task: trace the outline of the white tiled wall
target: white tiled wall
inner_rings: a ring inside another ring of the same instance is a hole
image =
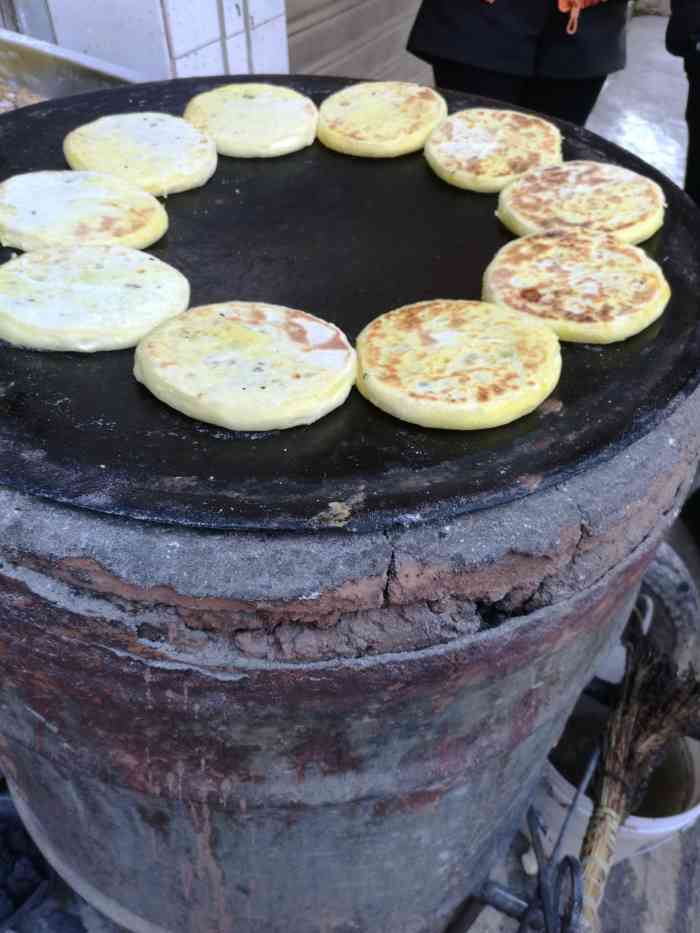
[[[49,0],[49,7],[58,45],[86,53],[114,63],[130,67],[148,79],[168,77],[171,73],[171,58],[164,27],[164,20],[160,0],[84,0]]]
[[[221,42],[217,40],[198,49],[175,59],[175,69],[178,77],[188,77],[202,75],[213,75],[226,73],[224,57],[224,53]]]
[[[247,73],[250,72],[248,45],[247,37],[245,32],[241,32],[227,39],[226,45],[228,64],[228,73],[235,74]]]
[[[220,29],[218,0],[162,0],[166,25],[169,35],[172,53],[176,58],[216,41],[220,41]]]
[[[248,0],[248,9],[252,28],[278,17],[285,15],[285,4],[284,0]]]
[[[222,5],[224,16],[225,31],[227,36],[231,36],[243,31],[245,28],[245,5],[244,0],[222,0]]]
[[[286,17],[282,15],[256,26],[250,32],[251,56],[251,71],[258,74],[285,73],[289,71],[288,43],[287,36]]]
[[[58,45],[85,52],[115,63],[131,67],[147,79],[227,73],[288,73],[289,65],[285,0],[88,0],[46,0]]]

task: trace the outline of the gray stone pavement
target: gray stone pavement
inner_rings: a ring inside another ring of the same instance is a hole
[[[631,20],[628,37],[628,64],[626,69],[611,76],[608,80],[588,124],[589,128],[641,157],[662,171],[680,185],[684,178],[687,135],[684,113],[687,96],[687,84],[682,61],[666,53],[664,42],[667,21],[664,17],[642,16]]]

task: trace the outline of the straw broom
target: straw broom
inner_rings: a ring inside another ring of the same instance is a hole
[[[692,667],[682,674],[670,658],[660,653],[642,633],[637,619],[627,640],[626,670],[618,703],[608,721],[598,770],[596,802],[581,849],[584,882],[584,928],[593,933],[600,930],[599,911],[615,851],[618,829],[641,801],[653,771],[661,763],[671,740],[686,734],[692,723],[700,719],[700,683]]]

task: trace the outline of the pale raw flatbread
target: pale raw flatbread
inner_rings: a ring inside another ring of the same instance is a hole
[[[218,151],[223,155],[248,158],[281,156],[311,145],[315,141],[318,113],[315,104],[307,97],[291,89],[282,86],[259,83],[240,83],[224,85],[198,95],[188,102],[184,115],[185,120],[214,139]]]
[[[142,249],[156,242],[167,231],[168,219],[163,206],[150,194],[113,175],[65,170],[61,171],[41,171],[12,176],[0,184],[0,244],[27,251],[55,245],[118,244]]]
[[[539,117],[508,110],[472,108],[451,115],[434,130],[425,147],[426,160],[438,176],[448,183],[460,188],[486,193],[497,192],[528,170],[538,167],[562,163],[561,134],[555,125]]]
[[[29,252],[0,266],[0,337],[18,346],[43,350],[62,350],[88,352],[119,349],[133,346],[156,325],[188,308],[190,290],[188,280],[175,269],[153,256],[127,246],[90,246],[56,247]]]
[[[434,300],[403,307],[380,316],[366,326],[357,339],[358,365],[357,385],[363,395],[384,411],[406,421],[426,427],[466,430],[494,427],[508,423],[534,410],[554,389],[559,379],[561,364],[559,342],[552,329],[526,316],[495,305],[476,301]]]
[[[115,175],[155,195],[165,195],[200,187],[213,175],[217,164],[217,151],[213,140],[184,119],[163,113],[151,112],[138,112],[106,116],[79,127],[67,135],[64,141],[64,155],[72,169],[98,171]]]
[[[623,340],[640,332],[661,316],[669,300],[671,291],[661,269],[642,249],[624,242],[610,234],[591,234],[580,230],[565,233],[533,235],[513,241],[500,250],[485,272],[483,297],[539,319],[553,328],[561,340],[602,344]]]
[[[326,146],[341,153],[372,158],[394,157],[420,150],[434,129],[447,116],[447,106],[444,99],[431,88],[406,82],[364,82],[352,85],[328,97],[321,105],[317,138]]]
[[[134,374],[158,399],[190,417],[235,430],[258,431],[285,428],[314,422],[346,401],[356,375],[356,354],[343,333],[335,325],[302,311],[261,303],[229,302],[194,308],[162,324],[137,345]]]
[[[497,216],[516,236],[582,228],[592,232],[611,233],[628,243],[638,243],[652,236],[663,224],[665,207],[664,191],[655,182],[628,169],[615,165],[590,161],[570,161],[561,165],[532,170],[508,185],[500,194]]]

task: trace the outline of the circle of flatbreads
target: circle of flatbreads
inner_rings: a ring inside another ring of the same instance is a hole
[[[224,85],[198,95],[190,100],[185,110],[184,119],[213,139],[220,154],[247,158],[280,156],[297,151],[314,143],[318,119],[318,109],[309,98],[291,89],[282,86],[259,83],[241,83]]]
[[[425,157],[434,172],[446,182],[460,188],[480,192],[497,192],[525,172],[533,168],[562,163],[562,140],[558,128],[543,118],[513,111],[485,108],[472,108],[452,114],[433,131],[425,146]]]
[[[497,216],[517,236],[582,228],[594,232],[612,233],[628,243],[638,243],[652,236],[663,224],[665,201],[661,187],[653,181],[630,170],[611,164],[579,160],[529,171],[506,187],[500,194]]]
[[[133,346],[156,325],[186,309],[189,302],[190,290],[188,281],[180,272],[153,256],[127,246],[88,246],[54,247],[26,253],[0,266],[0,337],[15,345],[34,349],[91,352],[101,350],[114,350]]]
[[[150,111],[105,116],[77,128],[66,136],[63,147],[66,160],[72,169],[105,172],[119,177],[155,195],[165,195],[200,187],[213,175],[217,164],[217,154],[214,140],[182,118]]]
[[[394,157],[420,150],[434,129],[447,115],[446,101],[431,88],[411,83],[410,82],[364,82],[349,86],[325,99],[321,106],[317,138],[326,146],[341,153],[367,157]]]
[[[660,267],[642,249],[624,242],[610,234],[592,234],[581,231],[533,235],[510,242],[499,251],[485,272],[483,300],[495,302],[537,318],[552,327],[561,340],[602,344],[623,340],[640,332],[661,316],[670,298],[670,288]]]
[[[64,170],[34,172],[13,176],[0,184],[0,244],[27,251],[54,245],[117,244],[143,249],[154,243],[165,233],[168,223],[167,213],[154,196],[113,175],[99,173]]]
[[[343,403],[355,382],[356,354],[340,328],[303,311],[263,303],[229,302],[197,307],[163,323],[140,342],[136,350],[134,374],[158,399],[191,417],[234,430],[257,431],[285,428],[314,422]]]
[[[358,362],[357,386],[363,395],[382,410],[403,420],[426,427],[465,430],[488,428],[506,424],[534,410],[554,389],[559,379],[561,364],[559,341],[552,329],[523,315],[492,304],[474,301],[436,300],[406,306],[381,315],[364,328],[357,340]]]

